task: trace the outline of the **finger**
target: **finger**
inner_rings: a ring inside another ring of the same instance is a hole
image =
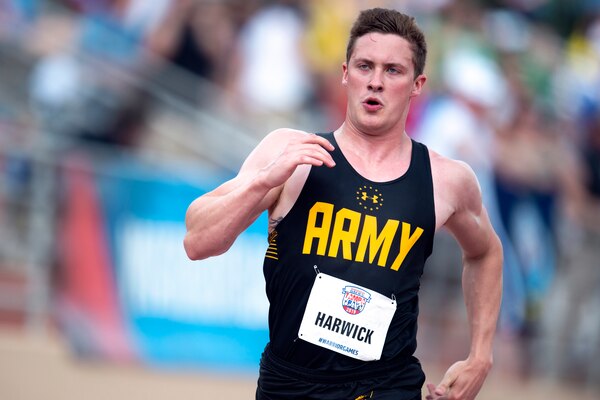
[[[314,134],[310,134],[306,136],[306,138],[310,143],[314,143],[318,144],[329,151],[333,151],[335,148],[331,143],[330,141],[321,136]]]
[[[448,387],[446,384],[440,383],[436,388],[434,393],[438,396],[442,396],[447,393],[448,389]]]
[[[299,151],[303,150],[318,151],[327,157],[331,157],[331,153],[326,149],[324,147],[317,143],[301,143],[289,147],[289,151]]]
[[[426,397],[426,400],[434,400],[439,399],[439,396],[435,393],[436,387],[436,385],[431,383],[428,383],[426,386],[429,393]]]
[[[292,158],[308,156],[320,160],[325,164],[331,167],[335,166],[335,163],[330,153],[329,153],[324,149],[320,146],[311,144],[306,144],[302,145],[299,145],[289,149],[283,156]]]
[[[298,162],[295,164],[300,165],[305,165],[320,166],[324,165],[324,161],[321,159],[316,157],[312,157],[308,155],[304,155],[299,157]]]
[[[441,396],[445,395],[448,391],[455,379],[452,375],[447,372],[440,383],[437,386],[434,391],[436,395]]]
[[[435,391],[436,387],[437,386],[431,383],[428,383],[426,386],[429,392],[429,394],[433,394]]]
[[[447,372],[446,374],[442,380],[437,386],[434,390],[434,393],[438,396],[442,396],[448,393],[448,389],[452,383],[453,379],[452,380],[449,376]]]
[[[335,166],[335,162],[331,159],[328,159],[317,153],[306,153],[302,154],[295,154],[283,155],[283,159],[276,164],[286,168],[290,167],[294,169],[300,165],[304,165],[321,166],[325,165],[331,168]]]

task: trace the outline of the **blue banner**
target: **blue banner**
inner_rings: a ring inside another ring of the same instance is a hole
[[[267,246],[267,222],[265,214],[239,237],[227,253],[201,261],[189,261],[183,248],[185,229],[184,221],[186,209],[195,198],[213,188],[228,177],[211,177],[194,182],[183,180],[172,173],[158,172],[153,168],[129,164],[112,165],[96,178],[105,220],[125,328],[139,358],[148,363],[169,368],[196,368],[257,370],[260,356],[268,339],[267,319],[268,315],[268,303],[265,295],[262,262]]]

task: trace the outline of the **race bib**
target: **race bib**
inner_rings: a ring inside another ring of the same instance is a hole
[[[357,359],[365,361],[380,360],[389,327],[396,309],[396,301],[369,289],[359,286],[347,281],[322,273],[318,273],[312,288],[299,331],[299,338],[326,349]]]

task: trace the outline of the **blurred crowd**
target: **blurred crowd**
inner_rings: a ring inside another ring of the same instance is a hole
[[[343,121],[345,98],[340,80],[350,25],[360,9],[375,6],[393,7],[415,16],[429,43],[426,92],[413,102],[407,128],[409,134],[442,154],[469,162],[480,179],[487,208],[505,246],[505,290],[499,330],[504,335],[522,338],[541,337],[559,344],[542,359],[571,373],[585,371],[600,354],[600,249],[600,0],[390,0],[386,1],[352,0],[6,0],[0,4],[0,40],[25,48],[35,61],[28,78],[30,104],[45,129],[91,140],[127,146],[142,146],[150,133],[144,131],[144,120],[151,117],[154,105],[145,94],[149,86],[196,107],[220,115],[264,122],[264,134],[283,123],[299,129],[324,131],[334,129]],[[124,73],[125,80],[103,72],[108,66]]]

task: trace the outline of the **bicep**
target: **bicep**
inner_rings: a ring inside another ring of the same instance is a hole
[[[496,236],[488,215],[487,211],[483,205],[477,210],[463,210],[452,215],[447,222],[445,226],[449,232],[453,235],[459,244],[466,258],[478,258],[488,252]]]
[[[454,186],[454,211],[445,223],[445,227],[455,238],[459,244],[466,258],[476,258],[485,254],[493,244],[496,236],[487,211],[482,201],[482,197],[479,184],[475,175],[470,168],[463,166],[457,175],[457,179]]]

